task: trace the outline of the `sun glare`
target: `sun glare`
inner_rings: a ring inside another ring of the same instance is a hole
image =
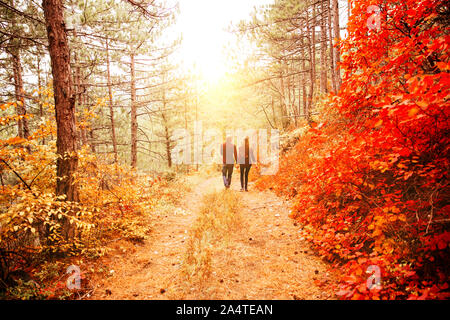
[[[212,82],[217,82],[231,68],[230,50],[233,44],[233,35],[228,32],[227,29],[231,22],[236,23],[248,16],[255,6],[264,4],[268,2],[267,0],[230,0],[226,1],[220,0],[180,0],[180,14],[177,25],[183,37],[180,53],[183,63],[205,81]]]

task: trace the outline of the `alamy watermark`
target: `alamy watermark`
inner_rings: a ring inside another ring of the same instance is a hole
[[[374,30],[379,31],[381,28],[381,10],[379,6],[375,5],[372,5],[368,6],[367,11],[368,14],[372,14],[367,20],[366,24],[368,29],[370,30]]]
[[[278,130],[274,129],[269,131],[265,129],[229,129],[225,131],[226,140],[224,139],[221,131],[215,128],[210,128],[203,130],[202,121],[194,122],[194,129],[193,136],[187,129],[179,128],[174,130],[171,139],[176,143],[171,153],[173,164],[223,164],[225,157],[227,163],[233,163],[244,164],[247,160],[251,164],[259,164],[261,169],[260,172],[263,175],[274,175],[278,171],[279,163],[279,157],[280,135]],[[245,157],[240,155],[244,152],[254,153],[254,157],[246,160]],[[246,137],[248,140],[248,148],[246,152],[244,143]],[[237,159],[236,160],[234,152],[232,145],[236,146]]]
[[[71,265],[66,269],[66,274],[70,274],[66,282],[66,285],[69,290],[75,290],[73,289],[80,290],[81,288],[81,271],[79,267],[75,265]]]
[[[367,287],[370,290],[377,290],[381,289],[381,270],[379,266],[375,265],[371,265],[367,267],[366,273],[371,274],[366,281]]]

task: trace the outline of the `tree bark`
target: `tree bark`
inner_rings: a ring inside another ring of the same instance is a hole
[[[334,23],[334,36],[336,43],[334,44],[337,44],[340,38],[339,12],[339,1],[337,0],[332,0],[332,7]],[[340,51],[338,47],[335,47],[334,54],[334,60],[335,66],[336,88],[338,92],[340,90],[341,84],[340,65],[339,67],[340,59]]]
[[[168,167],[171,168],[172,166],[172,160],[171,153],[172,147],[170,139],[170,135],[169,131],[168,122],[165,114],[164,113],[165,111],[163,110],[162,112],[162,116],[164,128],[164,137],[166,150],[167,162]]]
[[[299,113],[298,115],[298,110],[296,106],[296,90],[295,92],[296,86],[296,78],[293,74],[293,76],[291,76],[291,80],[292,86],[291,84],[292,92],[292,100],[291,107],[294,118],[294,124],[296,128],[298,124],[298,122],[297,124]]]
[[[13,71],[13,77],[15,90],[16,108],[17,115],[23,118],[17,120],[18,132],[18,136],[22,138],[27,138],[29,135],[28,122],[26,118],[26,110],[24,97],[23,80],[22,76],[23,72],[20,55],[21,39],[15,35],[20,31],[17,28],[17,23],[15,18],[15,14],[10,15],[11,31],[12,34],[10,39],[9,44],[6,48],[6,52],[8,52],[11,56],[12,65]],[[15,8],[14,0],[10,0],[10,5]]]
[[[329,44],[330,48],[329,57],[330,77],[332,85],[332,89],[334,93],[337,91],[336,73],[335,66],[335,60],[334,62],[335,54],[335,50],[333,42],[333,32],[332,19],[332,15],[331,0],[327,0],[327,11],[329,38]]]
[[[327,80],[327,61],[326,57],[327,45],[326,24],[325,21],[326,13],[324,4],[325,0],[322,0],[320,6],[321,15],[320,16],[320,23],[321,39],[320,62],[321,66],[320,67],[321,74],[320,75],[320,87],[321,92],[328,93]]]
[[[135,75],[135,66],[134,53],[131,53],[130,59],[131,65],[130,69],[131,71],[131,166],[136,169],[137,163],[137,130],[138,126],[137,121],[137,113],[136,98]]]
[[[111,136],[113,148],[114,156],[114,162],[117,163],[118,161],[117,143],[115,131],[114,113],[113,104],[112,88],[110,72],[110,67],[109,46],[108,39],[106,39],[106,47],[107,69],[107,83],[108,87],[109,103],[110,116],[111,126]]]
[[[40,58],[38,54],[37,57],[37,69],[38,89],[38,97],[39,113],[40,119],[43,120],[44,114],[42,98],[42,82],[41,77]],[[45,145],[45,137],[42,137],[41,144],[44,145]]]
[[[309,122],[312,105],[314,93],[315,81],[315,31],[313,26],[312,28],[310,21],[309,23],[308,11],[306,11],[306,25],[308,41],[309,49],[309,66],[310,86],[307,105],[307,109],[305,115],[306,118]],[[314,6],[312,14],[314,16],[315,13]],[[314,22],[311,24],[314,26]]]
[[[162,109],[160,110],[162,119],[162,124],[164,127],[164,138],[166,151],[167,163],[168,167],[171,168],[172,166],[172,159],[171,154],[172,146],[170,138],[169,124],[168,122],[167,115],[164,113],[167,112],[166,90],[166,87],[162,87]],[[166,72],[164,71],[162,77],[163,75],[162,82],[165,83],[166,81]]]
[[[273,96],[271,96],[271,107],[273,122],[275,127],[279,126],[277,124],[277,119],[275,109],[275,104]]]
[[[74,94],[76,104],[75,109],[83,106],[84,104],[81,99],[82,95],[81,82],[81,70],[76,49],[73,56],[73,65],[75,69],[74,80],[74,91],[73,96]],[[77,128],[77,132],[79,136],[77,140],[78,144],[80,141],[82,146],[87,145],[88,142],[87,137],[87,131],[85,125],[84,125]],[[75,38],[77,37],[77,33],[75,29],[73,33]],[[79,116],[78,121],[83,121],[82,116]],[[81,146],[78,146],[79,149]]]
[[[280,83],[280,91],[279,95],[280,103],[281,117],[281,121],[283,129],[285,129],[289,126],[287,114],[286,110],[285,91],[284,79],[283,74],[283,70],[281,70],[280,73],[279,77]]]
[[[56,140],[58,158],[57,165],[56,196],[65,195],[68,201],[79,201],[78,188],[74,175],[78,166],[78,161],[76,145],[75,104],[75,99],[73,92],[71,79],[69,47],[66,33],[63,15],[63,6],[61,0],[43,0],[42,4],[44,12],[48,39],[48,46],[51,60],[55,106],[55,110],[57,129],[57,142]]]
[[[289,110],[291,107],[292,102],[291,93],[291,76],[289,76],[286,78],[286,82],[287,100],[287,106],[286,111],[288,117],[289,114]],[[290,65],[286,64],[286,69],[287,67],[286,74],[289,75],[289,66]]]
[[[24,96],[23,81],[22,75],[23,71],[21,63],[19,49],[17,48],[11,52],[13,68],[13,72],[15,91],[15,96],[17,104],[17,114],[23,117],[18,120],[18,133],[19,137],[23,138],[27,138],[29,135],[29,131],[28,122],[26,118],[26,109]]]
[[[305,46],[306,46],[305,42],[305,38],[302,34],[301,42],[302,50],[301,49],[302,69],[302,82],[301,87],[302,85],[302,91],[303,115],[306,119],[307,115],[307,99],[306,78],[306,50]]]

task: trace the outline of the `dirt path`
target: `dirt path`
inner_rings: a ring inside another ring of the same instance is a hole
[[[299,229],[289,217],[289,204],[277,197],[273,193],[252,191],[250,183],[248,194],[238,192],[239,176],[234,174],[231,190],[223,191],[221,176],[194,181],[193,191],[184,198],[183,205],[170,213],[163,213],[156,217],[150,238],[144,245],[129,247],[121,255],[119,249],[109,262],[110,276],[98,281],[92,299],[333,299],[334,295],[328,286],[334,282],[334,278],[325,264],[311,251],[306,243],[299,240]],[[225,244],[213,249],[211,260],[211,276],[201,281],[192,281],[185,276],[182,271],[191,229],[194,223],[205,195],[216,191],[240,193],[241,207],[239,211],[239,228],[228,236]]]

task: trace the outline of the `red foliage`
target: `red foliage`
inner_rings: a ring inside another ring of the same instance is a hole
[[[257,184],[262,188],[272,188],[279,193],[293,198],[292,216],[304,226],[305,236],[314,246],[319,254],[338,265],[345,275],[339,293],[343,298],[362,299],[440,299],[449,297],[449,208],[449,186],[448,182],[449,154],[449,90],[450,78],[448,20],[448,3],[439,0],[369,1],[352,1],[353,7],[348,27],[349,35],[341,44],[344,75],[342,88],[338,94],[329,98],[329,111],[324,117],[322,124],[310,130],[282,160],[277,176],[261,178]],[[368,5],[379,5],[381,24],[379,31],[367,28]],[[369,289],[367,285],[369,275],[366,271],[371,264],[381,269],[381,287]]]

